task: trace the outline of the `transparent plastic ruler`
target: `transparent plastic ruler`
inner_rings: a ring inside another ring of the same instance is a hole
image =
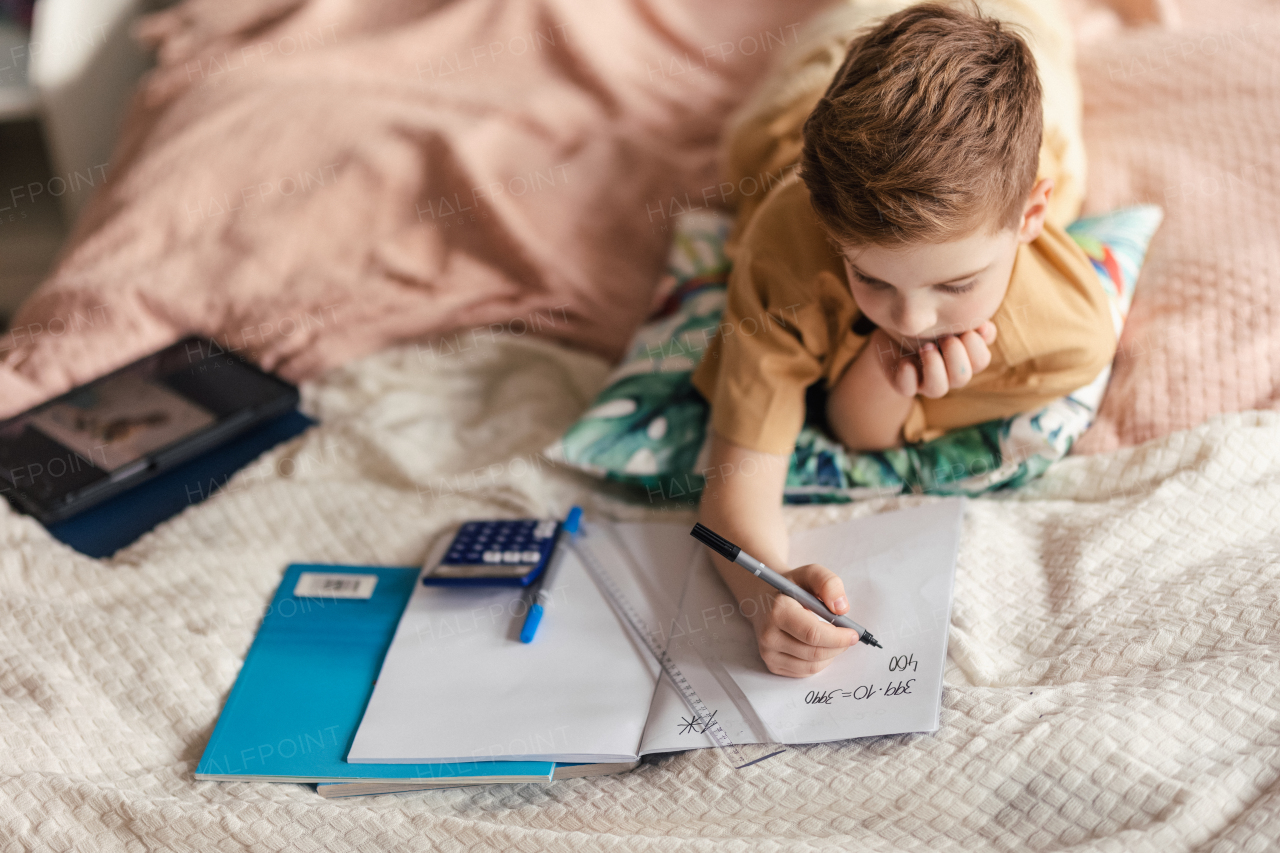
[[[651,623],[640,606],[632,600],[614,574],[597,555],[589,540],[591,533],[608,535],[612,533],[607,524],[593,523],[584,527],[584,535],[570,539],[570,545],[633,637],[652,655],[696,718],[707,722],[704,731],[737,770],[752,766],[785,751],[785,747],[775,743],[753,744],[752,753],[761,752],[759,756],[747,754],[742,745],[735,743],[700,696],[668,650],[667,641],[660,627]],[[745,697],[738,692],[738,698],[730,697],[747,720],[756,718],[748,703],[744,708]],[[724,687],[729,674],[715,672],[714,666],[708,666]],[[618,550],[629,560],[630,555],[622,543],[618,542]]]

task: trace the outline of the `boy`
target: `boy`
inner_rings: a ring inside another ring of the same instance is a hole
[[[1113,359],[1116,345],[1108,301],[1087,259],[1058,225],[1078,209],[1078,196],[1054,209],[1052,198],[1072,133],[1057,126],[1045,134],[1041,79],[1028,44],[997,19],[930,3],[899,10],[853,41],[841,66],[804,123],[799,165],[761,198],[740,202],[727,307],[720,334],[706,353],[692,380],[712,405],[709,469],[732,472],[708,482],[700,509],[702,522],[772,567],[787,567],[781,500],[789,456],[806,414],[853,451],[875,450],[933,438],[951,429],[1029,411],[1087,384]],[[760,654],[771,672],[798,677],[816,673],[857,639],[853,631],[831,626],[717,556],[716,566],[738,599],[769,597],[772,606],[751,608]],[[788,573],[838,614],[850,611],[839,577],[822,566],[808,565]],[[753,147],[756,161],[786,159],[785,121],[774,117],[767,145]]]

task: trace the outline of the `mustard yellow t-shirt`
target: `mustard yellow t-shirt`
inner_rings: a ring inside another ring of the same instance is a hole
[[[811,206],[807,189],[795,171],[771,189],[751,216],[736,248],[721,332],[711,343],[693,376],[693,384],[711,402],[711,425],[726,439],[747,449],[788,455],[805,420],[805,388],[821,378],[832,386],[862,349],[870,335],[853,330],[861,315],[850,293],[842,260],[829,243]],[[998,329],[990,365],[964,386],[936,399],[916,396],[901,437],[911,443],[933,439],[950,430],[1033,410],[1090,383],[1113,359],[1117,345],[1108,299],[1087,257],[1060,227],[1047,223],[1040,238],[1019,246],[1007,293],[992,321]]]

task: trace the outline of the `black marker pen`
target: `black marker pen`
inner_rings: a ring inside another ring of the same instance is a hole
[[[868,631],[847,617],[833,614],[821,601],[798,585],[779,574],[698,522],[691,532],[692,536],[728,560],[741,566],[782,593],[796,600],[825,621],[837,626],[854,630],[859,636],[859,641],[879,648],[883,648]]]

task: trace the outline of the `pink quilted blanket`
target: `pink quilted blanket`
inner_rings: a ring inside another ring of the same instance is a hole
[[[769,3],[728,0],[527,0],[191,0],[145,20],[140,35],[158,48],[159,65],[134,97],[104,190],[88,206],[59,267],[16,315],[13,332],[0,339],[0,415],[11,413],[192,332],[204,333],[296,381],[407,338],[431,338],[444,350],[480,347],[497,338],[542,334],[615,358],[646,313],[665,258],[669,220],[685,203],[710,204],[720,191],[713,159],[720,125],[821,0]]]
[[[1220,412],[1280,408],[1280,137],[1280,9],[1265,0],[1179,0],[1181,27],[1128,29],[1081,45],[1078,60],[1084,94],[1086,143],[1090,159],[1086,214],[1137,202],[1160,203],[1167,215],[1151,246],[1119,348],[1112,378],[1096,423],[1078,442],[1074,452],[1092,453],[1135,444],[1191,427]]]
[[[159,65],[135,96],[106,184],[87,209],[61,262],[0,339],[0,415],[9,414],[192,332],[208,335],[297,381],[395,342],[427,339],[436,353],[475,348],[500,338],[539,334],[615,358],[649,307],[675,214],[720,198],[713,152],[721,124],[820,1],[773,3],[736,0],[528,0],[192,0],[146,20],[140,34],[159,49]],[[1087,211],[1152,201],[1167,208],[1166,222],[1153,244],[1098,423],[1077,446],[1084,453],[1137,443],[1229,410],[1279,407],[1280,339],[1272,305],[1280,304],[1276,153],[1280,148],[1280,57],[1266,47],[1280,37],[1280,18],[1265,0],[1184,0],[1178,17],[1170,4],[1114,0],[1130,27],[1085,0],[1077,0],[1091,172]]]

